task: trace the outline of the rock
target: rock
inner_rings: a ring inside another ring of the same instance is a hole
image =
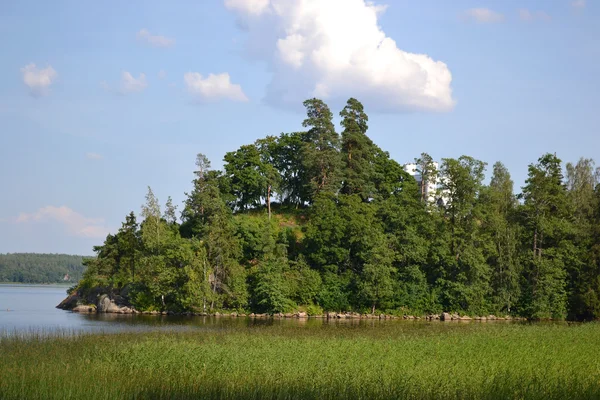
[[[287,313],[283,314],[279,314],[286,318],[293,318],[294,316],[294,314],[290,313]]]
[[[451,319],[454,320],[459,320],[460,318],[461,317],[457,314],[455,313],[451,315]]]
[[[384,319],[387,317],[383,314],[380,314],[379,317],[379,319]]]
[[[256,316],[255,313],[252,313],[248,316],[254,318]]]
[[[65,310],[71,310],[75,308],[82,299],[81,298],[77,293],[78,292],[74,292],[58,304],[56,307],[57,308]]]
[[[440,320],[445,321],[450,321],[451,319],[451,315],[448,313],[442,313],[439,317]]]
[[[489,320],[496,320],[496,317],[494,315],[490,315],[486,318]]]
[[[240,317],[246,317],[246,314],[245,313],[241,313],[236,316]]]
[[[307,318],[307,316],[308,316],[306,312],[299,312],[297,315],[298,318]]]
[[[95,313],[96,311],[96,307],[92,305],[78,305],[72,309],[73,312],[84,313]]]
[[[472,318],[468,316],[465,315],[465,316],[460,317],[460,320],[472,320]]]
[[[97,309],[99,313],[107,312],[107,310],[110,306],[111,305],[111,301],[108,295],[104,294],[99,297],[97,304]]]

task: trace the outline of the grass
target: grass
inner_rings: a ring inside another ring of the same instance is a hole
[[[559,399],[600,398],[600,324],[436,323],[398,322],[355,325],[347,324],[269,325],[146,333],[29,335],[0,336],[0,399],[223,399],[236,398],[259,399],[387,399],[391,398],[480,399]]]

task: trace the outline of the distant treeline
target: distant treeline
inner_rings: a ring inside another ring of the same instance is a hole
[[[536,319],[600,319],[600,173],[590,158],[564,164],[555,154],[544,154],[529,165],[526,182],[516,194],[508,169],[498,161],[492,167],[490,184],[484,184],[487,163],[468,156],[441,159],[437,165],[426,152],[414,161],[422,185],[367,136],[368,118],[361,103],[351,98],[341,112],[341,134],[336,131],[331,110],[319,99],[306,100],[307,117],[302,124],[306,131],[269,136],[225,154],[223,171],[211,169],[209,159],[199,154],[192,188],[179,215],[169,199],[164,210],[150,189],[139,222],[132,211],[119,230],[94,249],[98,257],[90,260],[79,289],[101,286],[124,289],[137,309],[205,310],[231,309],[278,313],[305,307],[309,314],[330,311],[388,312],[422,314],[455,311],[474,315],[511,314]],[[430,183],[438,189],[429,193]]]
[[[66,283],[79,281],[85,268],[82,262],[83,256],[60,254],[10,253],[8,254],[0,254],[0,282],[37,283]]]

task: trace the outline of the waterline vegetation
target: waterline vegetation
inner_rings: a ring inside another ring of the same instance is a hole
[[[439,399],[522,399],[591,399],[600,397],[600,364],[596,352],[600,345],[600,325],[593,323],[572,325],[507,323],[497,324],[436,324],[420,322],[376,323],[376,329],[346,325],[256,325],[241,329],[216,328],[202,331],[64,335],[57,337],[0,337],[0,353],[2,360],[0,371],[0,398],[7,399],[153,399],[224,398],[267,399],[271,398],[342,399],[434,398]]]

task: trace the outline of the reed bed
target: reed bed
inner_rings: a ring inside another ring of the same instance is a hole
[[[70,332],[0,336],[0,399],[365,399],[405,398],[410,399],[569,399],[600,398],[600,324],[430,323],[395,322],[370,326],[334,325],[263,325],[207,331],[136,332],[107,334],[85,334]]]

